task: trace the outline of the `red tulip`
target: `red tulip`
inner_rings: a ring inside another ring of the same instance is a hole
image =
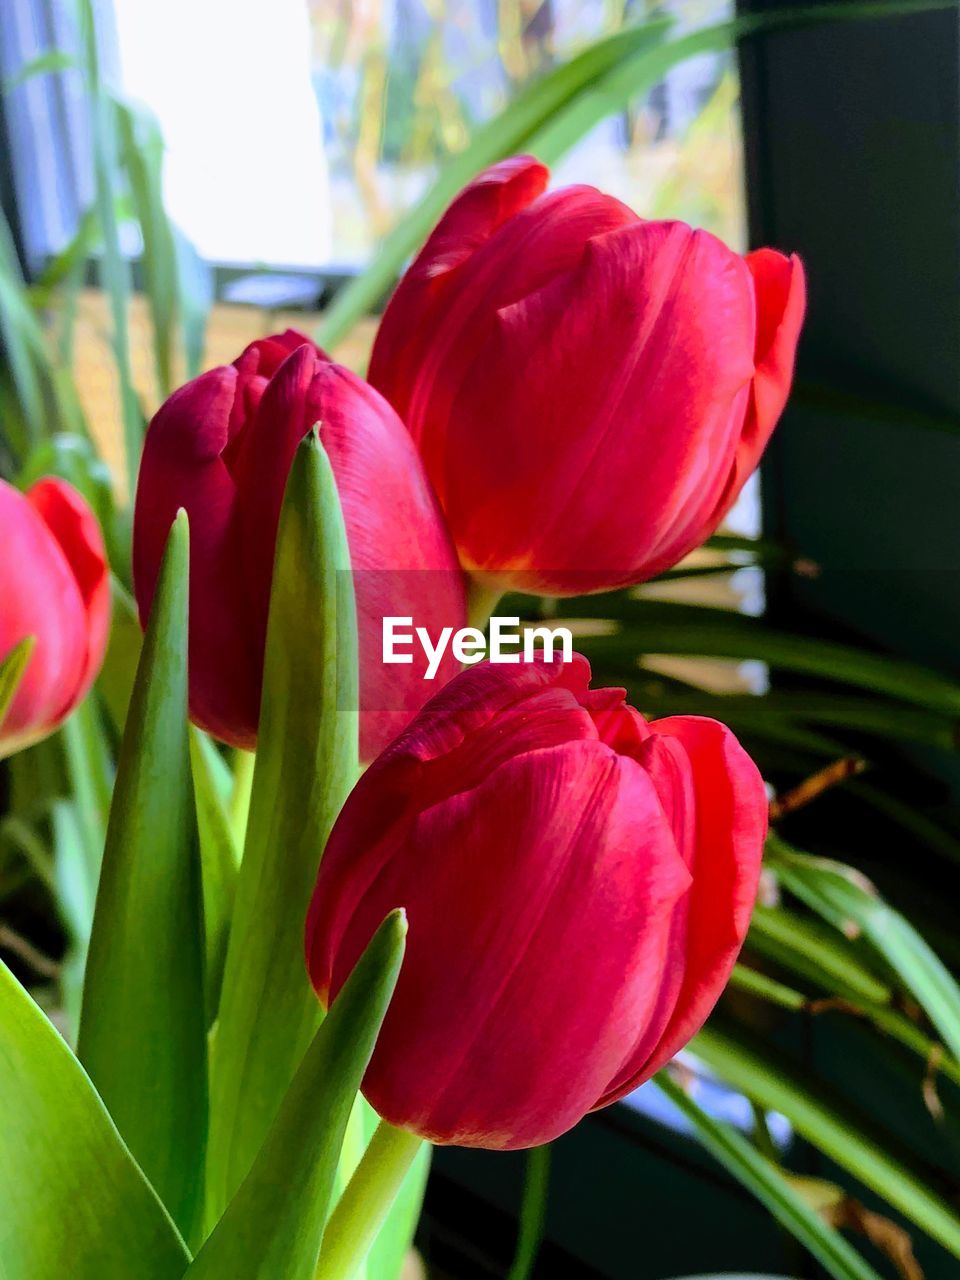
[[[389,405],[357,376],[326,358],[304,335],[290,331],[251,344],[232,365],[211,369],[174,393],[155,415],[147,434],[138,485],[134,524],[133,571],[141,621],[148,616],[165,541],[178,507],[186,508],[191,526],[190,653],[190,707],[195,722],[225,742],[252,750],[256,742],[267,619],[277,530],[285,485],[296,447],[316,422],[337,482],[355,576],[361,653],[361,752],[365,758],[377,754],[438,686],[423,680],[425,661],[386,669],[380,660],[382,615],[412,616],[433,635],[444,625],[462,627],[465,609],[462,577],[439,510],[410,438]],[[441,683],[458,669],[449,654],[436,677]]]
[[[757,769],[726,727],[709,719],[682,716],[646,723],[616,689],[590,690],[588,662],[577,654],[572,663],[473,666],[441,691],[357,783],[333,831],[321,864],[307,925],[307,959],[314,987],[325,1004],[335,997],[374,930],[390,910],[403,905],[409,917],[408,945],[400,979],[363,1086],[367,1097],[384,1118],[436,1142],[505,1149],[541,1144],[566,1131],[587,1112],[623,1097],[668,1061],[702,1025],[724,987],[746,932],[759,878],[768,802]]]
[[[457,196],[393,295],[377,334],[368,377],[400,414],[418,444],[466,570],[488,574],[492,584],[564,595],[610,588],[646,580],[682,558],[715,530],[759,460],[787,398],[805,303],[804,274],[799,260],[765,249],[740,257],[712,235],[677,222],[644,221],[618,200],[583,185],[544,194],[549,170],[530,157],[517,157],[487,169]]]
[[[0,721],[0,758],[50,734],[85,697],[100,669],[106,647],[110,614],[109,572],[100,528],[86,501],[67,483],[57,478],[43,478],[25,494],[0,480],[0,661],[25,637],[34,636],[35,646],[10,707]]]

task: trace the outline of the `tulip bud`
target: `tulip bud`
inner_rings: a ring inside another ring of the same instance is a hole
[[[409,918],[408,946],[398,984],[364,1082],[364,1094],[385,1119],[437,1142],[510,1150],[551,1141],[591,1110],[620,1099],[664,1065],[700,1028],[722,991],[744,939],[757,889],[768,807],[761,775],[728,729],[714,720],[683,716],[648,722],[625,703],[622,689],[589,689],[590,665],[577,654],[571,663],[474,666],[450,682],[359,780],[334,828],[321,864],[307,925],[306,948],[311,980],[325,1005],[336,997],[379,919],[402,904]]]
[[[133,562],[135,589],[142,623],[148,615],[167,533],[179,506],[187,510],[190,521],[190,708],[193,721],[226,743],[252,750],[256,743],[264,651],[277,529],[286,481],[297,445],[316,423],[338,486],[355,577],[360,645],[361,755],[368,759],[396,734],[438,685],[458,669],[449,655],[433,684],[423,681],[425,660],[400,667],[382,666],[382,616],[411,615],[432,631],[464,625],[464,583],[441,514],[412,442],[390,406],[359,377],[331,361],[301,334],[290,331],[251,344],[232,365],[211,369],[175,392],[156,413],[146,437],[136,497]]]
[[[44,477],[25,493],[0,480],[0,661],[23,639],[33,635],[36,644],[12,701],[0,725],[0,758],[39,740],[53,732],[86,695],[100,669],[106,647],[110,614],[109,572],[101,532],[94,515],[81,495],[62,479]]]
[[[644,581],[675,563],[715,531],[757,463],[787,399],[805,303],[804,274],[799,260],[766,249],[741,257],[712,235],[677,222],[644,221],[616,199],[584,185],[544,193],[549,171],[530,157],[517,157],[487,169],[455,199],[394,293],[379,329],[370,365],[369,380],[393,404],[417,442],[466,570],[484,576],[486,586],[571,595]]]

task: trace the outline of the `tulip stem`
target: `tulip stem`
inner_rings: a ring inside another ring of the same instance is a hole
[[[469,625],[482,631],[486,629],[487,624],[495,609],[502,595],[502,591],[498,588],[485,585],[472,578],[468,578],[467,595],[467,612]]]
[[[381,1121],[329,1219],[323,1238],[316,1280],[351,1280],[360,1268],[382,1225],[423,1140],[415,1135]]]

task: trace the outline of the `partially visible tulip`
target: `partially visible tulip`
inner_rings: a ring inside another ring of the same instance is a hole
[[[311,979],[324,1005],[335,998],[375,928],[390,910],[403,905],[409,918],[408,944],[399,981],[364,1082],[364,1094],[386,1120],[436,1142],[510,1150],[557,1138],[588,1112],[623,1097],[667,1062],[700,1028],[722,991],[743,941],[757,890],[767,813],[765,789],[757,769],[725,725],[687,715],[649,722],[625,703],[622,689],[589,689],[590,666],[577,654],[571,664],[479,665],[454,678],[360,779],[341,813],[323,857],[307,923],[306,950]]]
[[[100,528],[89,506],[76,490],[59,478],[43,478],[25,493],[0,480],[0,662],[26,637],[34,636],[35,646],[11,704],[0,722],[0,758],[39,740],[53,732],[87,694],[101,666],[107,642],[110,614],[109,570]]]
[[[417,442],[465,567],[488,585],[563,595],[613,588],[647,579],[675,563],[714,532],[758,462],[786,401],[805,304],[804,274],[799,260],[765,248],[741,258],[713,235],[678,222],[644,221],[617,199],[582,185],[545,193],[549,170],[530,157],[517,157],[488,168],[455,199],[397,288],[382,319],[368,376],[399,413]]]
[[[381,625],[383,615],[411,616],[435,636],[443,626],[464,626],[464,583],[439,509],[411,440],[390,406],[360,378],[326,358],[304,335],[290,331],[250,344],[232,365],[214,368],[176,391],[156,413],[147,434],[138,484],[134,523],[133,572],[141,621],[146,623],[167,535],[178,508],[186,508],[190,521],[190,709],[196,723],[227,743],[252,750],[256,743],[264,651],[276,537],[286,481],[297,445],[315,423],[330,460],[342,505],[356,586],[361,660],[361,755],[368,759],[396,734],[435,689],[458,669],[448,653],[433,684],[423,680],[426,658],[405,666],[383,667]]]

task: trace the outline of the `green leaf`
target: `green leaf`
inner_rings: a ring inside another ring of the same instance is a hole
[[[341,291],[323,318],[318,340],[322,346],[333,347],[357,320],[373,308],[394,283],[406,259],[418,249],[452,198],[485,167],[528,146],[529,139],[543,124],[617,62],[644,47],[663,40],[672,25],[668,19],[660,19],[604,37],[521,92],[502,113],[478,129],[465,150],[447,162],[441,174],[414,208],[404,213],[371,265]]]
[[[95,1090],[63,1040],[7,969],[0,963],[0,1113],[3,1117],[3,1158],[0,1162],[0,1267],[5,1280],[36,1280],[69,1274],[71,1280],[179,1280],[190,1258],[171,1220],[122,1141]]]
[[[0,663],[0,728],[9,709],[32,654],[35,644],[35,637],[31,635],[23,638],[10,650]]]
[[[164,145],[157,120],[145,107],[133,105],[114,95],[120,158],[128,176],[134,213],[141,228],[144,292],[151,314],[155,371],[161,397],[166,398],[173,389],[172,351],[177,302],[177,266],[173,237],[163,202],[162,179]]]
[[[187,1239],[191,1238],[201,1203],[207,1104],[207,1082],[202,893],[187,730],[187,661],[188,531],[185,512],[175,520],[165,551],[122,744],[88,956],[78,1053],[125,1139]]]
[[[15,422],[13,414],[7,409],[4,414],[4,429],[10,445],[21,461],[46,432],[50,367],[41,326],[30,305],[11,230],[4,213],[0,209],[0,345],[23,430],[11,434]]]
[[[76,1042],[81,1012],[84,973],[95,907],[97,883],[91,880],[88,853],[76,805],[69,800],[55,800],[50,813],[53,846],[54,884],[57,907],[70,936],[69,945],[61,965],[60,987],[72,1043]]]
[[[711,1117],[678,1085],[667,1071],[661,1071],[655,1078],[657,1086],[691,1123],[701,1144],[725,1169],[766,1207],[775,1219],[814,1256],[835,1280],[881,1280],[879,1275],[790,1185],[775,1166],[749,1144],[734,1128]]]
[[[207,1023],[212,1024],[216,1017],[235,895],[240,860],[227,812],[219,792],[218,775],[224,766],[210,737],[195,728],[190,729],[191,760],[196,801],[201,856],[206,954]]]
[[[111,320],[110,337],[117,373],[121,406],[128,501],[132,502],[142,446],[144,420],[133,379],[128,317],[132,288],[132,268],[121,250],[115,195],[117,180],[117,146],[115,109],[101,76],[93,0],[78,0],[86,93],[89,99],[91,143],[97,216],[103,241],[103,254],[99,266],[102,285],[109,301]]]
[[[828,1094],[806,1077],[800,1079],[787,1060],[765,1048],[762,1053],[735,1034],[710,1025],[701,1031],[690,1044],[690,1049],[728,1083],[764,1108],[782,1113],[792,1124],[796,1131],[956,1256],[960,1258],[960,1218],[950,1204],[916,1170],[870,1135],[851,1110],[836,1103]]]
[[[186,376],[191,379],[197,376],[202,370],[206,328],[210,310],[214,300],[214,274],[211,266],[202,259],[193,244],[175,224],[171,224],[178,281],[178,312],[183,344]]]
[[[135,602],[117,578],[111,574],[111,626],[106,655],[96,686],[118,738],[122,736],[142,648],[143,639]]]
[[[659,602],[618,593],[564,601],[557,613],[563,617],[613,619],[624,625],[612,635],[578,637],[578,648],[599,667],[635,678],[640,654],[690,655],[759,660],[780,669],[816,676],[884,694],[943,714],[960,715],[960,682],[910,661],[852,646],[774,630],[762,620],[711,607]]]
[[[407,1254],[412,1244],[421,1212],[431,1162],[432,1148],[429,1143],[424,1142],[417,1152],[366,1260],[367,1280],[398,1280]],[[358,1100],[362,1107],[367,1137],[371,1139],[376,1129],[378,1116],[360,1095]]]
[[[840,863],[807,855],[793,849],[777,837],[771,836],[768,845],[768,861],[786,888],[843,933],[861,932],[884,958],[924,1009],[954,1057],[960,1059],[960,989],[947,968],[922,937],[904,917],[883,901],[870,883],[859,873]]]
[[[392,288],[407,259],[418,250],[453,197],[485,167],[517,152],[530,151],[548,163],[555,162],[601,120],[619,111],[663,77],[673,66],[702,53],[732,47],[738,40],[757,32],[807,26],[828,21],[855,21],[953,7],[957,0],[919,0],[915,3],[879,0],[850,4],[820,3],[777,12],[749,14],[667,39],[674,27],[670,19],[656,18],[603,37],[520,92],[502,112],[479,128],[465,149],[450,159],[422,199],[402,216],[371,265],[340,292],[323,319],[317,338],[320,345],[330,349]]]
[[[960,1062],[944,1054],[943,1050],[908,1017],[887,1004],[875,1004],[864,999],[851,1000],[841,997],[841,1002],[834,1007],[835,1012],[868,1019],[881,1031],[917,1055],[927,1069],[935,1057],[938,1072],[960,1086]],[[734,966],[729,985],[784,1009],[797,1012],[810,1008],[813,1003],[812,998],[741,963]]]
[[[532,1148],[527,1154],[527,1163],[519,1221],[519,1237],[516,1253],[506,1280],[528,1280],[535,1265],[545,1226],[549,1187],[551,1149],[548,1145]]]
[[[111,760],[98,707],[94,698],[86,698],[63,724],[60,739],[63,746],[67,777],[82,828],[85,843],[88,881],[94,894],[99,880],[107,818],[110,806],[113,781]]]
[[[3,82],[3,91],[8,94],[27,81],[39,75],[60,72],[78,67],[77,59],[69,51],[51,49],[31,59],[22,65],[14,75],[5,78]]]
[[[347,1121],[396,983],[405,945],[406,919],[401,909],[390,914],[369,944],[317,1032],[285,1096],[277,1116],[249,1174],[186,1274],[189,1280],[313,1280]]]
[[[890,989],[870,969],[856,953],[849,941],[813,920],[805,919],[782,908],[774,908],[757,905],[752,916],[748,942],[753,949],[832,991],[854,999],[862,999],[875,1003],[886,1003],[891,997]]]
[[[213,1225],[248,1172],[320,1020],[319,1009],[306,972],[303,953],[304,922],[321,854],[333,823],[357,775],[358,696],[356,623],[348,550],[336,486],[327,457],[315,430],[300,444],[289,476],[279,528],[265,657],[262,707],[250,810],[212,1051],[211,1131],[208,1164],[208,1225]]]
[[[956,718],[888,699],[871,696],[773,690],[760,694],[712,694],[689,685],[686,689],[665,682],[660,688],[638,688],[630,690],[657,714],[696,714],[713,716],[731,725],[743,725],[748,731],[769,732],[785,740],[795,727],[807,724],[824,725],[861,734],[865,733],[889,739],[919,742],[953,752],[958,746]]]

